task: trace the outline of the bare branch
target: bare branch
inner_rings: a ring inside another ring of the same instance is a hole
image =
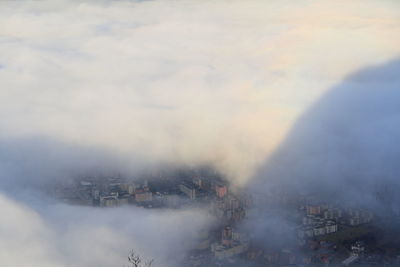
[[[137,254],[133,251],[131,251],[128,256],[128,261],[130,264],[131,265],[126,267],[153,267],[154,265],[154,261],[153,259],[145,262],[142,265],[142,258]],[[123,267],[125,267],[124,265]]]

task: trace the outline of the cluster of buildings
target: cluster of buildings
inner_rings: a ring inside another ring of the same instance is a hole
[[[340,225],[357,226],[371,222],[373,218],[373,214],[371,212],[359,209],[351,208],[344,209],[324,204],[308,204],[301,208],[304,212],[302,223],[298,230],[298,235],[301,241],[304,243],[305,239],[321,236],[338,232]]]
[[[345,211],[347,216],[342,221],[342,223],[346,224],[346,223],[351,226],[356,226],[369,223],[372,222],[372,221],[374,217],[372,212],[364,210],[353,208],[349,208]]]
[[[327,206],[314,204],[309,204],[304,207],[305,214],[302,219],[302,224],[298,230],[298,235],[300,239],[304,242],[305,238],[311,238],[316,236],[320,236],[328,234],[335,233],[338,231],[338,221],[342,216],[342,210],[333,208]]]
[[[251,202],[251,197],[244,195],[240,196],[232,194],[227,194],[222,197],[218,198],[214,201],[213,201],[211,210],[212,214],[218,218],[219,220],[232,223],[236,223],[244,219],[246,215],[246,209],[250,206]]]
[[[131,204],[144,205],[147,203],[151,203],[153,199],[153,195],[148,186],[146,180],[142,183],[134,182],[127,182],[120,178],[102,178],[100,179],[89,178],[82,180],[77,180],[74,185],[69,187],[68,191],[64,191],[62,198],[65,202],[72,204],[91,206],[109,207],[113,207]]]
[[[106,207],[114,207],[123,205],[132,204],[151,208],[154,207],[179,208],[183,205],[198,203],[214,203],[224,211],[224,216],[228,217],[243,218],[245,214],[243,204],[238,199],[228,192],[228,184],[220,178],[210,178],[197,175],[192,177],[185,177],[173,180],[165,181],[154,179],[131,180],[120,177],[93,177],[77,179],[73,185],[58,190],[55,194],[58,197],[71,204]]]
[[[223,228],[221,235],[221,239],[217,242],[213,243],[211,246],[211,251],[216,259],[223,260],[235,256],[239,255],[247,251],[249,247],[249,241],[247,236],[243,233],[237,232],[230,226],[227,226]]]
[[[338,230],[338,226],[335,220],[325,220],[324,218],[313,216],[307,216],[303,218],[304,225],[300,227],[299,231],[298,229],[298,236],[304,240],[304,238],[312,238],[312,237],[324,235],[332,233],[336,233]]]
[[[381,262],[376,256],[366,255],[365,246],[362,242],[354,243],[351,247],[349,256],[344,256],[344,252],[339,250],[331,237],[346,231],[367,225],[374,220],[374,216],[371,212],[357,208],[341,207],[319,201],[313,196],[297,195],[278,190],[271,194],[266,193],[259,196],[253,193],[233,192],[229,189],[229,184],[221,178],[204,175],[193,174],[180,176],[175,179],[159,177],[155,179],[124,179],[120,177],[108,177],[79,179],[68,189],[63,188],[58,192],[62,199],[73,204],[106,207],[116,207],[130,204],[150,208],[179,208],[186,205],[206,204],[218,223],[211,229],[201,231],[197,244],[189,256],[188,266],[231,266],[236,261],[249,261],[254,263],[258,262],[263,266],[283,266],[287,265],[310,266],[317,264],[328,266],[334,262],[345,266],[352,265],[362,261]],[[289,246],[277,248],[264,248],[255,243],[252,236],[240,230],[240,223],[245,221],[248,211],[256,206],[267,207],[259,210],[266,213],[269,209],[282,211],[289,216],[288,220],[293,220],[293,235],[298,241]]]

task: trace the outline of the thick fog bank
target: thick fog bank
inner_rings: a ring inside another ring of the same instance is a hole
[[[278,187],[294,194],[303,193],[317,194],[320,199],[330,202],[340,202],[348,206],[356,205],[372,209],[377,212],[385,212],[390,208],[399,213],[400,201],[397,191],[400,187],[400,166],[398,162],[400,155],[400,149],[398,145],[400,134],[400,60],[394,60],[385,64],[365,68],[346,77],[342,82],[335,86],[312,105],[296,122],[287,137],[259,171],[254,181],[254,190],[260,189],[259,193]]]
[[[188,249],[192,248],[200,230],[206,228],[211,221],[210,217],[203,210],[157,211],[134,207],[103,209],[99,208],[72,206],[61,204],[50,204],[43,202],[38,205],[32,206],[0,194],[0,205],[2,212],[0,239],[0,261],[3,266],[25,266],[29,267],[60,266],[102,266],[106,267],[127,265],[127,254],[132,250],[139,254],[143,259],[154,259],[157,266],[178,266]]]
[[[273,152],[295,120],[313,101],[350,72],[370,64],[381,63],[400,54],[399,3],[395,1],[358,0],[354,1],[207,1],[96,1],[60,1],[2,1],[0,11],[0,133],[6,138],[29,138],[37,136],[76,146],[93,147],[119,155],[131,165],[139,158],[146,162],[189,164],[212,164],[238,185],[243,185],[266,156]]]
[[[155,259],[156,266],[175,266],[193,240],[192,233],[207,226],[211,220],[202,209],[163,212],[129,208],[106,209],[86,208],[54,203],[40,193],[44,186],[84,175],[121,173],[129,176],[162,166],[200,166],[209,163],[237,186],[250,186],[263,193],[276,184],[290,184],[295,191],[306,190],[335,194],[352,201],[361,199],[372,205],[368,197],[375,184],[397,185],[396,144],[398,113],[398,62],[378,66],[341,80],[349,73],[366,66],[381,64],[400,54],[400,17],[398,1],[355,0],[351,1],[259,1],[255,0],[213,1],[61,1],[0,1],[0,193],[0,264],[6,266],[121,266],[132,248],[145,257]],[[277,224],[284,230],[291,226],[276,214],[271,221],[255,216],[251,222],[258,233],[266,233]],[[248,181],[267,157],[267,161],[254,180]],[[310,105],[336,84],[337,85],[309,110]]]

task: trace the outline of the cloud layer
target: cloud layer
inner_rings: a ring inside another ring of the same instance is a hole
[[[211,162],[237,181],[243,182],[253,171],[256,165],[275,148],[299,114],[320,95],[350,72],[366,65],[383,62],[399,54],[399,5],[394,1],[334,1],[313,2],[265,1],[190,1],[183,3],[172,1],[73,2],[67,1],[23,1],[2,3],[0,37],[1,122],[0,126],[2,134],[15,137],[38,136],[52,137],[68,143],[90,145],[107,149],[128,156],[134,153],[149,161],[168,161],[186,163]]]
[[[0,261],[3,266],[55,266],[59,267],[64,266],[122,266],[127,264],[127,255],[132,250],[139,254],[145,259],[155,259],[156,266],[177,266],[184,256],[188,249],[192,248],[200,230],[205,228],[212,220],[203,210],[157,211],[133,207],[106,209],[71,206],[60,204],[37,203],[36,208],[20,202],[1,194],[0,199],[2,214],[2,218],[0,222]]]
[[[400,118],[400,108],[398,104],[400,99],[400,60],[395,60],[385,64],[368,67],[350,75],[324,95],[308,110],[299,119],[294,125],[286,139],[273,155],[259,171],[258,181],[264,183],[266,188],[279,183],[297,191],[320,193],[328,199],[333,197],[354,205],[364,205],[371,208],[379,204],[377,213],[383,212],[391,205],[395,205],[397,210],[400,204],[399,199],[394,192],[400,185],[399,179],[400,171],[397,162],[399,151],[395,144],[400,132],[398,122]],[[386,192],[386,197],[396,197],[389,203],[377,203],[377,193]]]
[[[202,211],[153,212],[134,208],[109,210],[74,207],[48,202],[30,191],[30,186],[84,172],[121,170],[134,173],[140,169],[161,164],[188,165],[211,163],[237,185],[244,185],[258,168],[283,141],[296,120],[322,95],[333,86],[341,83],[348,74],[371,65],[382,64],[400,55],[400,5],[398,1],[359,0],[351,1],[210,1],[49,1],[1,1],[0,6],[0,193],[1,216],[0,221],[0,263],[7,266],[121,266],[130,248],[173,267],[172,255],[181,255],[189,245],[180,241],[191,242],[193,231],[211,221]]]

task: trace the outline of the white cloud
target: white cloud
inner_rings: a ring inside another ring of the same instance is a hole
[[[400,55],[400,17],[398,1],[359,0],[351,1],[168,1],[1,1],[0,6],[0,153],[1,185],[28,179],[35,181],[75,171],[113,164],[136,168],[142,162],[156,164],[162,162],[192,164],[210,162],[239,184],[244,184],[256,168],[283,139],[295,120],[321,95],[343,79],[347,74],[366,66],[386,62]],[[155,252],[165,255],[171,254],[169,243],[176,244],[189,221],[192,215],[189,211],[157,214],[137,210],[127,213],[123,210],[94,210],[63,206],[53,206],[44,211],[2,197],[1,202],[3,214],[0,220],[0,260],[8,266],[30,266],[31,261],[40,266],[99,266],[97,259],[105,265],[123,260],[131,245],[152,258]],[[119,216],[134,223],[121,228]]]
[[[158,266],[176,266],[185,254],[184,253],[194,245],[198,231],[210,223],[210,218],[203,210],[197,209],[193,210],[167,211],[146,210],[142,208],[131,207],[108,209],[72,206],[61,204],[42,204],[35,208],[11,199],[4,195],[0,195],[0,203],[2,214],[0,221],[0,260],[3,266],[105,266],[121,266],[127,263],[127,256],[131,249],[145,258],[156,260]]]
[[[175,1],[72,2],[64,1],[22,1],[17,3],[3,2],[0,20],[1,82],[1,130],[13,136],[44,135],[79,144],[92,144],[125,153],[140,152],[143,157],[158,161],[169,160],[173,154],[173,161],[188,162],[211,161],[232,176],[244,177],[249,175],[255,165],[275,147],[295,119],[313,100],[348,73],[365,65],[383,62],[400,54],[398,3],[388,1],[325,1],[316,3],[312,1],[293,2],[285,1],[189,1],[184,3]]]

